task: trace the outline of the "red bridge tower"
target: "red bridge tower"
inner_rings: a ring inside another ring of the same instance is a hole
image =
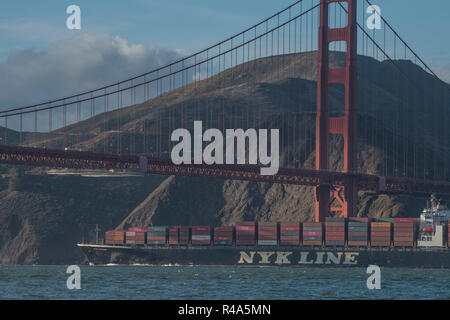
[[[316,170],[329,170],[329,144],[330,134],[339,134],[343,136],[344,142],[344,173],[355,173],[357,169],[357,47],[357,23],[356,19],[357,9],[357,0],[321,0],[320,7],[320,17],[318,59],[317,102],[316,133]],[[320,185],[315,188],[316,207],[315,218],[317,222],[322,222],[332,211],[337,212],[339,217],[351,217],[357,214],[358,191],[356,178],[350,176],[345,186],[336,188],[330,185]],[[329,83],[340,83],[345,85],[345,114],[341,117],[329,117]],[[348,13],[347,27],[329,29],[329,4],[335,2],[347,3]],[[346,67],[329,69],[329,44],[336,41],[346,41]],[[331,207],[337,200],[339,207]]]

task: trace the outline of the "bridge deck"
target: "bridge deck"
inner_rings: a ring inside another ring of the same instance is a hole
[[[0,163],[4,163],[59,168],[88,169],[124,169],[139,170],[152,174],[191,176],[264,182],[313,186],[322,185],[345,186],[356,178],[359,190],[386,193],[428,194],[433,193],[444,195],[450,195],[450,182],[442,181],[432,181],[399,177],[386,177],[357,173],[352,174],[346,173],[295,168],[280,168],[278,174],[264,176],[260,174],[260,167],[255,165],[174,165],[170,159],[166,159],[151,157],[145,157],[137,155],[123,155],[78,151],[67,151],[52,149],[43,149],[13,146],[0,146]]]

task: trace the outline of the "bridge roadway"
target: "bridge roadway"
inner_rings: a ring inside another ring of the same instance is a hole
[[[83,151],[67,151],[56,149],[48,149],[28,147],[8,146],[0,146],[0,163],[59,168],[86,169],[121,169],[138,170],[151,174],[191,176],[253,181],[313,186],[324,185],[330,185],[335,187],[344,186],[356,180],[359,190],[381,193],[424,194],[433,193],[450,196],[450,182],[425,180],[402,177],[383,177],[375,175],[356,173],[346,173],[295,168],[280,168],[278,174],[271,176],[260,175],[260,167],[256,165],[175,165],[169,159],[136,155],[121,155],[109,153],[99,153]]]

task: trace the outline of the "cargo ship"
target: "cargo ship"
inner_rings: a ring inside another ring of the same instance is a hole
[[[78,244],[91,265],[132,265],[136,264],[166,266],[171,265],[242,266],[315,267],[366,267],[373,264],[382,267],[418,268],[450,268],[450,210],[433,197],[419,218],[392,218],[380,219],[358,218],[326,218],[326,222],[257,222],[253,221],[239,222],[234,226],[163,226],[133,227],[126,230],[115,230],[107,231],[102,244]]]

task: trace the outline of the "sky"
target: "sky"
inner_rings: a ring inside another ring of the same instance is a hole
[[[123,78],[144,72],[220,41],[258,22],[293,3],[295,0],[230,0],[226,1],[212,0],[133,0],[121,1],[93,0],[46,0],[34,1],[16,0],[2,3],[0,16],[0,108],[12,107],[41,101],[112,83]],[[370,0],[380,7],[383,15],[426,63],[444,79],[450,82],[450,41],[448,41],[450,0]],[[67,17],[66,8],[73,3],[81,8],[81,30],[68,30],[66,26]],[[74,90],[74,83],[83,85]],[[307,5],[312,1],[304,0]]]

